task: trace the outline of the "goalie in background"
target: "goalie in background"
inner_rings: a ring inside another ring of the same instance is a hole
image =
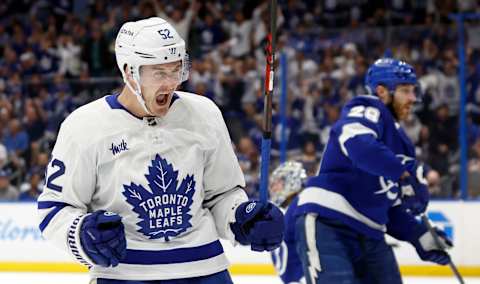
[[[279,248],[271,252],[272,259],[277,273],[285,284],[293,284],[306,283],[302,267],[301,261],[296,251],[295,234],[295,217],[294,213],[297,206],[298,198],[297,196],[302,189],[307,176],[306,171],[300,162],[288,161],[279,165],[273,172],[270,178],[270,184],[269,189],[270,197],[270,201],[285,211],[285,231],[284,240]]]

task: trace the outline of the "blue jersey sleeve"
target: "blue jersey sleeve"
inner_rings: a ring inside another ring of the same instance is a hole
[[[421,222],[417,221],[414,216],[405,211],[405,209],[401,206],[395,206],[390,208],[388,214],[389,220],[387,224],[387,234],[399,240],[406,241],[411,241],[418,238],[425,230],[425,229]]]
[[[404,171],[404,167],[391,149],[382,142],[382,138],[384,130],[383,111],[374,105],[361,105],[357,104],[352,106],[347,105],[344,109],[340,120],[335,126],[333,131],[337,133],[338,137],[338,142],[343,153],[347,157],[352,161],[353,165],[373,175],[383,176],[393,180],[398,180]]]

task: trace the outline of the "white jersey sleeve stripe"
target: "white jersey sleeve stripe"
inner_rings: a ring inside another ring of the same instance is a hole
[[[308,272],[311,279],[312,283],[316,283],[316,279],[318,276],[318,272],[321,272],[322,270],[319,253],[316,244],[316,222],[317,214],[313,213],[308,213],[305,218],[305,233],[308,251],[307,253],[309,265],[308,266]]]
[[[356,136],[361,135],[370,134],[374,136],[374,137],[378,137],[375,131],[370,128],[367,127],[362,124],[357,122],[358,123],[353,123],[345,124],[342,128],[342,132],[339,137],[339,143],[342,151],[344,155],[348,157],[348,153],[346,149],[345,144],[348,140]]]
[[[319,187],[308,187],[303,190],[301,195],[299,197],[298,206],[308,203],[314,203],[324,207],[335,211],[340,212],[364,224],[373,229],[385,232],[387,227],[378,223],[374,221],[355,209],[349,202],[345,197],[335,192],[329,191]]]

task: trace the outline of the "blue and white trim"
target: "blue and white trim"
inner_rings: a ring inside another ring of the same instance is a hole
[[[307,247],[308,253],[307,251],[308,261],[308,268],[307,266],[309,276],[311,283],[315,283],[318,276],[318,273],[322,271],[321,262],[318,250],[316,244],[316,222],[317,214],[313,213],[308,213],[305,218],[305,232]]]
[[[116,110],[123,110],[127,112],[136,118],[141,120],[143,118],[137,116],[123,106],[118,100],[120,93],[115,93],[105,97],[105,99],[110,108]],[[179,98],[178,94],[174,93],[171,100],[170,105],[171,106]]]
[[[89,215],[89,214],[85,215],[81,215],[75,218],[68,230],[67,239],[67,244],[70,251],[77,261],[89,267],[93,266],[93,262],[91,261],[83,250],[80,239],[80,230],[82,222],[85,217]]]
[[[70,206],[71,205],[63,202],[47,201],[39,201],[37,205],[38,210],[39,209],[48,209],[53,208],[45,217],[41,222],[39,225],[40,232],[41,231],[42,233],[45,229],[50,223],[53,218],[64,208],[68,206]]]
[[[339,144],[344,155],[348,157],[349,156],[347,150],[345,146],[345,143],[350,139],[356,136],[361,135],[370,134],[377,138],[377,135],[375,131],[358,122],[346,124],[342,127],[342,131],[338,139],[339,139]]]
[[[121,260],[121,263],[126,264],[146,265],[167,264],[172,264],[190,262],[203,260],[215,257],[224,253],[223,248],[219,240],[199,246],[193,247],[179,248],[167,250],[141,250],[127,249],[127,251],[125,259]]]
[[[298,204],[297,213],[302,213],[315,212],[324,217],[337,218],[350,225],[360,231],[374,237],[382,238],[386,230],[386,225],[377,223],[354,208],[345,197],[337,193],[318,187],[306,187],[300,194]]]

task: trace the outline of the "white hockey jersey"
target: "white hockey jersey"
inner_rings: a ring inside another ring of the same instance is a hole
[[[38,200],[40,227],[44,237],[62,249],[68,251],[80,262],[91,266],[90,273],[92,278],[102,278],[132,280],[156,280],[193,277],[211,274],[224,270],[229,266],[218,238],[235,241],[229,223],[234,221],[234,210],[238,204],[248,199],[244,191],[244,178],[233,150],[227,129],[220,112],[213,102],[204,97],[184,92],[176,92],[168,113],[162,118],[139,118],[128,112],[117,100],[118,94],[109,95],[77,109],[62,124],[47,171],[47,178],[44,190]],[[106,268],[94,265],[82,249],[79,238],[79,230],[85,214],[101,209],[114,212],[122,216],[127,240],[127,254],[117,267]]]

